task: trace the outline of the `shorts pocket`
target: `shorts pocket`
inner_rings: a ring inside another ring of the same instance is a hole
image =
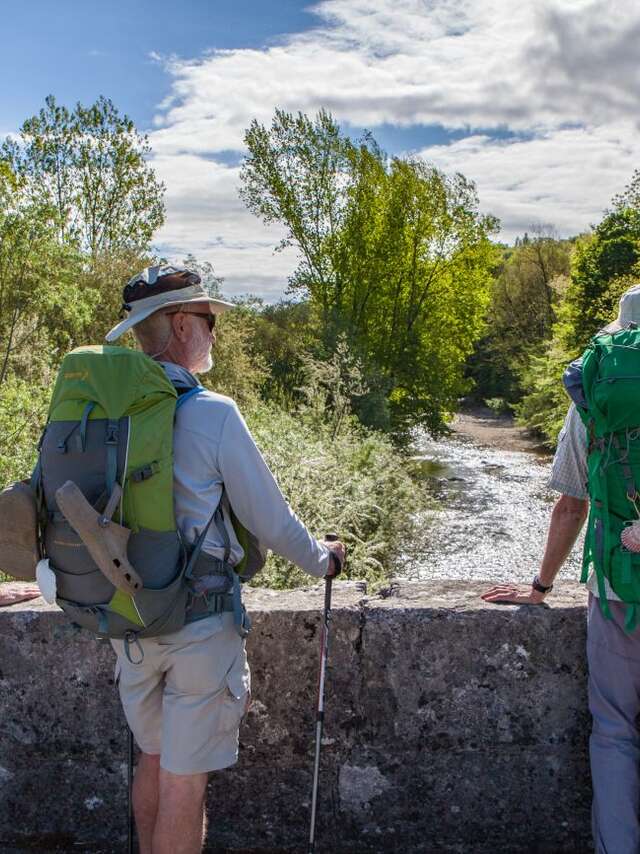
[[[246,713],[251,693],[247,690],[239,697],[234,694],[227,684],[221,699],[221,706],[219,718],[219,726],[221,732],[232,732],[238,729]]]
[[[250,703],[250,672],[244,650],[225,677],[226,684],[222,699],[222,707],[220,717],[220,726],[222,731],[230,731],[238,728],[246,714]]]

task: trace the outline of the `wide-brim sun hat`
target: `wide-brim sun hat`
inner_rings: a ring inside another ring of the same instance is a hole
[[[630,324],[634,324],[640,327],[640,284],[636,284],[625,291],[620,299],[618,315],[615,320],[603,328],[602,332],[611,333],[619,331],[625,328]]]
[[[185,268],[175,267],[171,265],[158,265],[145,268],[142,272],[132,277],[123,290],[123,310],[128,315],[105,335],[105,340],[110,343],[114,341],[131,328],[157,311],[173,306],[194,303],[207,303],[211,313],[215,315],[221,314],[231,308],[236,308],[235,304],[211,297],[201,283],[200,275]]]

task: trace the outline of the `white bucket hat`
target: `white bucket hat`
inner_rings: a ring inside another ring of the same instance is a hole
[[[185,268],[181,268],[168,265],[160,265],[147,268],[129,280],[123,291],[123,311],[127,312],[127,316],[104,336],[107,342],[113,342],[128,330],[157,311],[171,306],[192,303],[207,303],[212,314],[221,314],[236,305],[209,296],[202,284],[198,274]]]
[[[631,323],[638,325],[640,328],[640,283],[631,287],[623,293],[619,303],[618,317],[611,323],[604,327],[603,332],[613,333],[621,330],[626,327]]]

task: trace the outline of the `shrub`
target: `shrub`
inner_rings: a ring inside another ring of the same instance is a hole
[[[14,481],[29,477],[36,460],[36,447],[46,420],[47,410],[52,387],[49,383],[43,380],[37,385],[10,374],[1,386],[0,401],[0,485],[4,486]]]
[[[512,407],[504,397],[494,397],[492,398],[485,399],[485,405],[497,415],[506,415],[512,413]]]
[[[248,421],[256,440],[292,507],[313,533],[320,538],[328,531],[336,531],[349,548],[349,559],[345,577],[366,579],[370,582],[382,582],[392,575],[395,561],[414,537],[415,513],[426,505],[426,493],[410,477],[404,459],[387,438],[361,427],[352,416],[342,423],[339,432],[334,435],[334,424],[320,423],[301,414],[295,416],[273,406],[262,404],[248,413]],[[294,587],[309,583],[309,576],[280,557],[271,555],[264,571],[256,578],[256,584],[277,588]]]

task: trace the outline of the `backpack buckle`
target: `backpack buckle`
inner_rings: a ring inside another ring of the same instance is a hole
[[[117,424],[109,423],[107,426],[105,440],[105,444],[110,445],[118,445],[118,440],[119,428]]]
[[[146,465],[135,471],[130,476],[132,480],[137,483],[143,482],[156,474],[158,470],[158,467],[156,463],[152,463]]]

